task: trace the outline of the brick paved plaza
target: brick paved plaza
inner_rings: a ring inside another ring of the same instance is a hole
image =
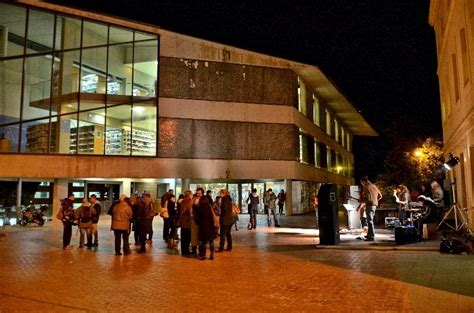
[[[109,218],[103,218],[100,227],[100,244],[97,250],[78,250],[78,236],[73,235],[74,249],[66,251],[61,250],[62,226],[49,224],[41,228],[13,229],[7,230],[7,235],[0,237],[0,312],[49,311],[59,312],[76,311],[146,312],[157,311],[238,311],[242,312],[279,311],[348,312],[474,312],[474,258],[470,256],[441,255],[437,252],[415,251],[384,251],[316,249],[317,240],[312,230],[289,228],[269,229],[260,225],[256,232],[245,230],[246,220],[244,215],[240,220],[241,229],[233,234],[235,242],[233,251],[217,254],[214,261],[182,258],[177,250],[167,250],[161,238],[161,220],[155,219],[154,244],[144,256],[134,252],[128,256],[114,256],[113,236],[109,229]],[[283,219],[283,226],[292,224],[292,218]]]

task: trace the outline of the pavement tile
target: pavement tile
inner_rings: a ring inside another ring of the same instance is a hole
[[[7,231],[7,235],[0,238],[0,312],[74,312],[78,311],[117,312],[210,311],[250,311],[373,312],[474,312],[474,258],[470,256],[441,255],[437,252],[419,251],[398,251],[336,250],[316,249],[317,239],[310,227],[294,228],[269,228],[264,226],[264,218],[259,216],[262,220],[256,231],[243,229],[232,233],[234,240],[234,251],[216,254],[214,261],[182,258],[177,250],[168,250],[162,240],[162,221],[155,218],[153,244],[144,255],[136,254],[134,245],[130,256],[114,256],[113,239],[108,220],[102,219],[99,229],[100,240],[98,249],[77,249],[79,237],[72,237],[76,248],[66,251],[61,250],[62,225],[56,225]],[[286,217],[282,225],[311,224],[312,219]],[[240,225],[247,225],[246,217],[242,215]]]

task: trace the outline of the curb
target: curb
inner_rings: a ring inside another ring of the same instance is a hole
[[[439,247],[424,247],[402,246],[344,246],[346,245],[333,246],[323,245],[325,246],[316,245],[316,249],[340,250],[363,250],[386,251],[428,251],[432,252],[434,251],[439,252]]]

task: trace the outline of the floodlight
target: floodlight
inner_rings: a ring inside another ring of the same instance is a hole
[[[449,158],[443,165],[444,168],[448,171],[449,171],[458,164],[459,164],[460,160],[458,157],[453,156],[453,154],[449,153]]]

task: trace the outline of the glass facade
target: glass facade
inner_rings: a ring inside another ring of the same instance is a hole
[[[41,153],[156,156],[158,61],[159,36],[75,17],[66,16],[8,3],[0,3],[0,30],[2,34],[0,45],[0,137],[5,143],[0,152],[23,153]]]

